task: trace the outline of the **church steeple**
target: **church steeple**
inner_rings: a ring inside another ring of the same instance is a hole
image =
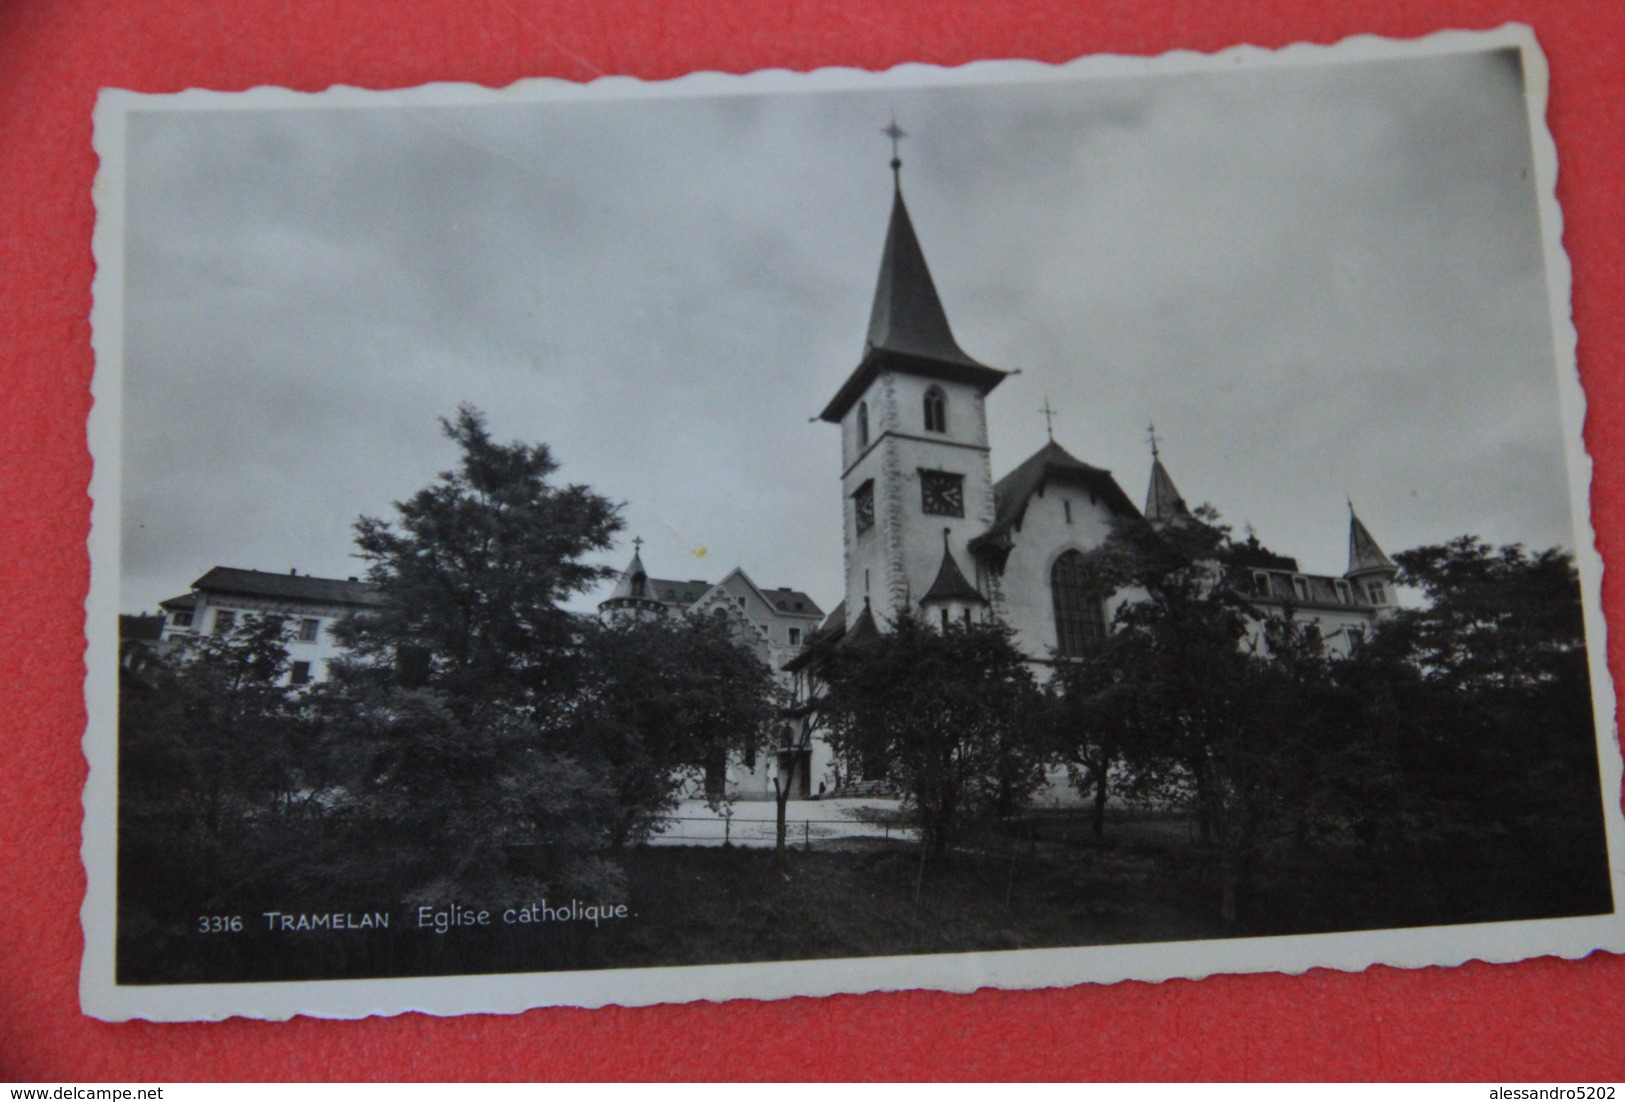
[[[819,417],[840,426],[847,608],[855,610],[872,601],[874,620],[883,630],[901,615],[929,610],[933,619],[945,614],[955,622],[976,618],[975,606],[988,602],[968,582],[955,559],[969,541],[993,523],[996,510],[988,452],[985,397],[1007,374],[971,359],[955,340],[898,180],[894,178],[890,220],[883,245],[862,358]],[[900,178],[901,164],[894,145],[903,135],[895,123],[882,130],[893,142],[892,172]]]
[[[1007,373],[975,361],[959,347],[950,326],[901,191],[900,166],[893,147],[894,194],[891,214],[873,299],[862,361],[819,416],[823,420],[838,424],[881,371],[894,368],[930,378],[972,384],[984,395],[998,385]],[[903,134],[894,124],[885,130],[895,140]]]

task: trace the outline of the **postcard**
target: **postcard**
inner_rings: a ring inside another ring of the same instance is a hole
[[[92,585],[88,605],[83,1008],[94,1017],[162,1020],[466,1012],[925,988],[958,991],[1622,951],[1620,771],[1590,500],[1544,57],[1527,27],[1143,58],[786,72],[377,90],[103,93],[96,112]]]

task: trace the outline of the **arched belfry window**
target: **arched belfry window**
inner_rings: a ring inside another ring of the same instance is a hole
[[[939,387],[933,386],[926,391],[924,398],[924,424],[926,431],[942,433],[947,432],[946,408],[947,404],[944,392]]]
[[[1103,599],[1098,584],[1082,552],[1071,550],[1060,555],[1052,568],[1051,581],[1058,651],[1062,657],[1080,657],[1092,651],[1104,641],[1106,630]]]
[[[866,402],[860,402],[858,407],[857,420],[857,436],[859,449],[866,448],[869,442],[869,422],[868,411]]]

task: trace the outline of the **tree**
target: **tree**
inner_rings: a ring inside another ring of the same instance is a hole
[[[1287,609],[1284,615],[1266,615],[1248,603],[1242,582],[1252,565],[1276,558],[1253,539],[1236,545],[1211,509],[1203,508],[1192,523],[1162,526],[1125,521],[1106,544],[1099,569],[1115,588],[1135,594],[1118,608],[1110,638],[1089,667],[1070,673],[1062,684],[1071,710],[1089,729],[1070,740],[1084,779],[1094,779],[1097,801],[1104,800],[1103,777],[1113,761],[1121,762],[1121,787],[1143,799],[1193,806],[1202,843],[1210,850],[1220,893],[1219,912],[1226,923],[1237,921],[1256,868],[1267,848],[1283,835],[1306,841],[1324,807],[1320,797],[1340,752],[1330,718],[1336,715],[1320,634]]]
[[[1054,674],[1046,688],[1053,746],[1080,796],[1091,800],[1091,830],[1097,840],[1105,835],[1105,813],[1114,783],[1113,774],[1119,772],[1130,750],[1146,741],[1141,730],[1156,721],[1155,704],[1144,695],[1145,680],[1134,675],[1142,667],[1145,637],[1137,633],[1110,632],[1095,652],[1076,658],[1056,659]]]
[[[610,574],[607,568],[584,562],[584,555],[608,549],[621,524],[616,505],[582,485],[553,486],[548,480],[558,468],[546,445],[494,443],[479,412],[464,404],[453,421],[442,420],[443,433],[461,449],[459,465],[404,502],[397,502],[395,522],[363,516],[356,525],[356,543],[383,603],[377,611],[352,619],[342,639],[363,668],[388,672],[417,655],[426,659],[421,686],[445,696],[449,706],[470,721],[494,709],[544,724],[559,698],[572,691],[578,622],[561,604]]]
[[[646,838],[660,817],[676,807],[685,790],[725,772],[727,761],[756,752],[782,704],[769,667],[734,639],[727,622],[707,617],[698,619],[623,620],[582,625],[580,643],[587,671],[582,693],[570,706],[567,744],[574,759],[594,768],[610,787],[618,811],[609,842],[615,847]]]
[[[918,815],[926,854],[939,857],[968,822],[1012,809],[1042,782],[1042,735],[1037,716],[1038,693],[1028,665],[1002,624],[950,625],[939,631],[904,613],[887,633],[831,652],[823,674],[827,686],[821,707],[832,748],[849,770],[873,777],[878,772],[897,786]]]
[[[339,879],[387,871],[399,887],[420,896],[455,888],[477,895],[522,882],[557,891],[568,885],[613,894],[621,874],[597,856],[622,821],[614,778],[576,751],[580,701],[591,682],[586,638],[593,628],[562,605],[609,573],[584,557],[608,547],[621,522],[615,505],[583,485],[553,485],[557,464],[545,445],[494,442],[480,413],[465,404],[441,428],[460,451],[458,465],[397,506],[394,521],[363,516],[355,526],[357,546],[382,603],[337,629],[348,655],[317,699],[326,716],[327,746],[344,767],[346,800],[336,803],[356,839]]]
[[[1554,821],[1579,822],[1579,809],[1593,807],[1599,796],[1594,720],[1580,585],[1571,555],[1556,548],[1532,554],[1517,544],[1496,548],[1470,535],[1397,554],[1401,582],[1422,590],[1426,607],[1401,611],[1379,636],[1384,646],[1411,666],[1432,699],[1429,713],[1434,719],[1413,756],[1427,758],[1426,788],[1468,822],[1490,831],[1515,831]]]
[[[322,686],[312,696],[323,721],[324,749],[343,779],[342,798],[332,800],[330,829],[345,840],[324,876],[353,889],[400,890],[412,901],[437,902],[459,892],[463,898],[492,899],[529,889],[541,894],[579,889],[612,898],[624,884],[619,871],[597,858],[620,813],[611,787],[602,773],[579,761],[525,718],[493,709],[469,719],[442,694],[427,689],[387,686],[363,680]]]
[[[119,704],[119,846],[121,938],[128,929],[138,945],[141,930],[161,942],[177,934],[175,914],[237,899],[277,880],[308,847],[302,844],[312,812],[311,794],[320,784],[321,764],[311,758],[313,732],[303,712],[301,693],[287,684],[289,628],[281,617],[245,615],[228,631],[188,640],[138,668],[121,665]]]

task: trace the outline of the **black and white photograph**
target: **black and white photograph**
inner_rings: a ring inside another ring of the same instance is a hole
[[[1617,912],[1620,774],[1588,506],[1589,477],[1540,49],[1519,29],[1200,55],[858,70],[373,91],[103,94],[97,114],[93,575],[89,611],[84,1007],[107,1019],[478,1011],[930,987],[952,990],[1581,954],[1625,945]]]

